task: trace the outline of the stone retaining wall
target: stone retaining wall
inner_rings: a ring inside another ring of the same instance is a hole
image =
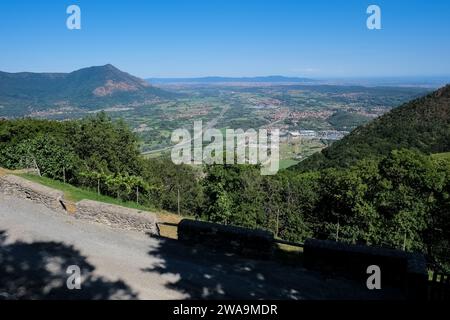
[[[147,232],[155,235],[159,235],[156,216],[152,213],[131,209],[124,207],[88,200],[84,200],[74,204],[64,200],[64,192],[56,190],[14,175],[0,176],[0,193],[13,196],[14,197],[27,199],[43,205],[55,211],[73,215],[74,217],[104,224],[117,228],[128,230],[133,230],[143,232]]]
[[[247,256],[261,258],[268,258],[272,256],[274,249],[274,237],[272,233],[267,231],[250,229],[240,227],[223,225],[195,220],[183,219],[178,225],[178,239],[190,244],[198,244],[220,249],[228,252],[232,252]]]
[[[398,250],[367,246],[363,245],[354,245],[332,241],[311,239],[307,239],[304,245],[304,249],[303,253],[305,266],[308,268],[325,272],[342,275],[365,282],[369,275],[366,273],[368,265],[376,265],[380,267],[382,285],[389,285],[395,287],[403,288],[408,298],[413,299],[426,299],[427,274],[426,263],[423,254],[414,254]]]
[[[157,225],[157,220],[154,214],[142,211],[104,203],[90,200],[82,200],[76,204],[76,211],[74,215],[77,218],[83,219],[96,222],[123,229],[150,233],[154,235],[159,235],[159,231]]]
[[[53,210],[60,211],[65,211],[61,202],[64,195],[62,191],[59,191],[25,179],[14,175],[6,175],[0,177],[0,192],[9,195],[20,198],[28,199],[40,203]]]

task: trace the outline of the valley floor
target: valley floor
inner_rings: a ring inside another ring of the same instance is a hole
[[[342,279],[328,278],[298,266],[282,265],[273,261],[256,261],[220,253],[208,252],[203,248],[188,247],[175,240],[151,237],[141,233],[112,229],[104,225],[77,220],[70,216],[54,212],[44,207],[28,201],[0,195],[0,299],[199,299],[216,299],[220,298],[237,299],[346,299],[401,298],[401,294],[393,289],[380,292],[369,292],[363,284]],[[82,277],[81,290],[68,290],[66,284],[67,277],[66,269],[72,265],[79,265]]]

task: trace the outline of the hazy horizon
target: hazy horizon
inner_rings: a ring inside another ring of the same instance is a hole
[[[298,74],[299,75],[289,75],[280,73],[266,74],[247,74],[237,73],[232,75],[216,74],[210,74],[187,76],[178,75],[170,76],[157,76],[153,75],[143,76],[138,76],[143,79],[191,79],[214,78],[259,78],[274,77],[297,78],[302,78],[321,81],[332,80],[346,80],[350,81],[363,80],[418,80],[422,81],[429,80],[450,80],[450,74],[422,75],[393,75],[355,76],[310,76]],[[67,71],[53,70],[22,70],[14,71],[1,69],[0,72],[13,73],[45,73],[49,74],[56,73],[70,73],[82,69],[93,67],[100,67],[108,65],[112,65],[122,71],[135,75],[127,70],[119,67],[113,63],[106,63],[101,65],[90,65]]]
[[[381,8],[381,30],[369,30],[366,25],[368,2],[364,0],[299,2],[291,0],[277,1],[213,1],[200,0],[189,2],[178,0],[160,1],[107,2],[79,0],[75,3],[81,8],[81,30],[69,30],[66,26],[67,15],[66,10],[72,1],[43,1],[20,0],[0,3],[0,25],[3,47],[0,51],[0,69],[9,72],[68,72],[90,66],[111,63],[120,69],[142,78],[186,78],[210,76],[238,77],[243,76],[280,75],[313,78],[344,78],[434,76],[450,75],[450,41],[446,41],[450,32],[450,2],[441,1],[431,3],[423,0],[409,1],[392,1],[380,0],[373,3]]]

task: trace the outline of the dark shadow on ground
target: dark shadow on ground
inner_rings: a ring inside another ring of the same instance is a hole
[[[95,268],[78,250],[71,246],[56,242],[35,242],[31,243],[19,242],[7,243],[7,233],[0,230],[0,299],[122,299],[134,299],[137,295],[122,281],[110,281],[92,274]],[[81,290],[68,290],[66,283],[67,279],[71,274],[66,274],[67,266],[76,265],[81,269],[82,280]]]
[[[368,291],[366,284],[335,277],[331,278],[314,271],[307,270],[301,266],[301,262],[293,265],[292,260],[287,264],[280,261],[268,260],[264,261],[247,259],[240,256],[225,253],[201,246],[190,246],[175,240],[160,237],[160,245],[150,250],[149,255],[161,259],[160,263],[143,271],[165,275],[174,274],[178,276],[176,281],[167,284],[168,288],[185,294],[187,299],[310,299],[314,300],[327,299],[400,299],[404,297],[398,289],[388,289],[376,291]]]

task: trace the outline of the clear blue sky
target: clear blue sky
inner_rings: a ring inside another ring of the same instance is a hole
[[[333,0],[302,1],[298,0],[105,0],[47,0],[33,1],[0,1],[0,70],[12,72],[23,71],[55,71],[66,72],[88,66],[110,63],[126,71],[141,77],[182,77],[216,75],[227,76],[248,76],[278,74],[292,76],[327,77],[450,75],[450,1],[437,1],[393,0],[389,1]],[[366,28],[366,10],[369,4],[378,4],[382,11],[382,30],[372,32]],[[82,30],[71,31],[66,28],[66,8],[71,4],[79,5],[82,12]]]

